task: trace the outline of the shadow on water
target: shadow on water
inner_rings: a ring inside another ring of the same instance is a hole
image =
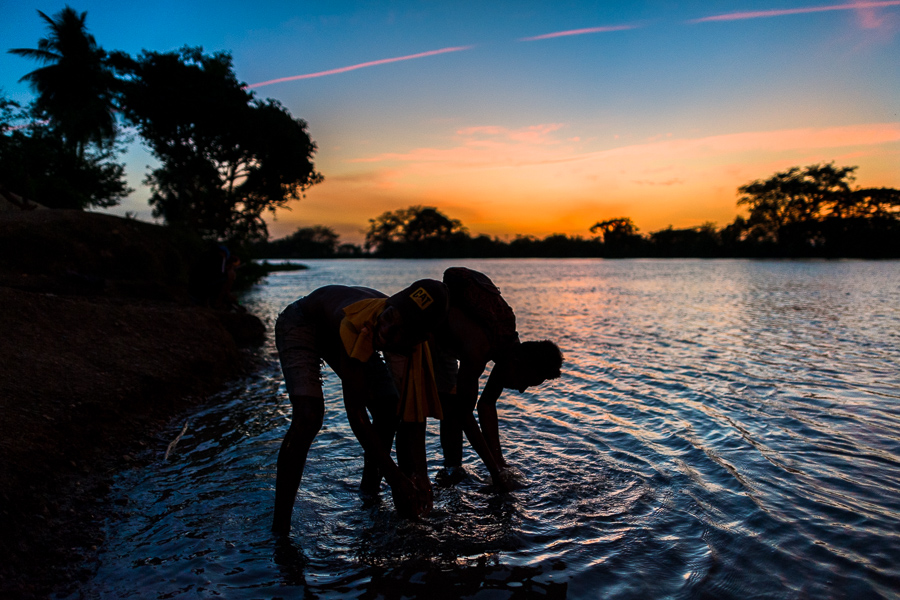
[[[566,599],[567,583],[553,580],[553,575],[564,569],[563,563],[557,563],[549,568],[502,565],[497,555],[482,555],[474,559],[434,561],[423,558],[408,557],[400,562],[371,556],[362,561],[366,566],[340,578],[319,582],[316,567],[306,556],[299,544],[284,537],[275,543],[273,561],[279,568],[284,586],[303,589],[303,593],[293,597],[414,598],[501,598],[506,599],[533,598]]]

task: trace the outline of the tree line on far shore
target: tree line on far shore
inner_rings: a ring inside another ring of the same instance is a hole
[[[599,221],[589,228],[587,236],[554,234],[541,238],[520,235],[507,241],[485,235],[472,235],[460,221],[449,217],[434,207],[416,206],[386,212],[370,221],[363,246],[340,243],[339,235],[327,226],[302,227],[287,237],[261,243],[254,247],[254,253],[263,258],[317,258],[340,257],[423,258],[549,257],[704,257],[821,257],[900,258],[900,191],[892,188],[852,188],[856,167],[837,167],[832,163],[795,167],[740,187],[738,205],[748,207],[748,217],[739,216],[722,229],[711,223],[689,228],[668,228],[643,234],[627,216]]]

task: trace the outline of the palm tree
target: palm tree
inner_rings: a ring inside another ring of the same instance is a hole
[[[8,50],[13,54],[35,60],[45,65],[23,76],[20,81],[28,82],[37,95],[35,107],[41,115],[49,120],[51,128],[60,133],[68,147],[83,157],[86,144],[93,143],[102,146],[114,141],[116,130],[116,118],[114,110],[114,100],[117,81],[106,60],[106,52],[97,45],[94,37],[87,32],[85,24],[87,12],[79,13],[67,6],[52,18],[38,10],[39,16],[47,22],[48,35],[38,40],[37,49],[19,48]]]

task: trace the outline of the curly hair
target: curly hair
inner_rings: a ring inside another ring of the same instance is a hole
[[[521,364],[527,372],[541,375],[545,379],[555,379],[560,377],[562,363],[564,358],[559,347],[553,342],[548,340],[530,341],[522,342],[515,353],[514,360]]]

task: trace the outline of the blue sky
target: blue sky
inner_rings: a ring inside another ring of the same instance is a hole
[[[319,147],[315,163],[327,179],[270,225],[275,236],[312,223],[333,226],[347,241],[358,241],[369,217],[414,204],[434,205],[475,232],[495,235],[564,233],[585,235],[592,222],[629,215],[643,231],[732,220],[737,213],[736,187],[791,166],[827,161],[857,165],[859,185],[900,186],[900,1],[875,2],[753,1],[742,2],[493,2],[253,2],[83,2],[70,5],[88,13],[87,26],[102,47],[136,54],[142,49],[165,51],[188,45],[232,52],[237,77],[250,85],[283,78],[308,76],[253,88],[259,96],[276,98],[306,122]],[[5,48],[33,47],[45,31],[36,11],[54,14],[65,4],[2,0],[0,32]],[[16,80],[36,65],[6,53],[0,55],[0,85],[10,97],[26,103],[32,94]],[[147,190],[139,186],[150,157],[136,148],[128,155],[128,173],[137,192],[116,211],[148,215]]]

